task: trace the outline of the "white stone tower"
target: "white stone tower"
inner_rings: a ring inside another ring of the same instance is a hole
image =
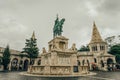
[[[98,54],[107,53],[107,43],[102,40],[104,39],[102,39],[100,34],[96,26],[95,22],[94,21],[93,26],[92,37],[90,43],[89,44],[90,52],[93,53]]]

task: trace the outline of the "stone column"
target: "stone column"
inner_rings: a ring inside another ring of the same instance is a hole
[[[35,66],[37,65],[37,59],[35,59],[34,67]]]
[[[19,70],[20,64],[20,62],[21,58],[18,58],[17,69],[18,70]]]
[[[97,51],[100,51],[100,44],[97,44]]]
[[[91,53],[92,51],[92,49],[90,44],[89,47]]]
[[[106,54],[108,49],[106,44],[105,46],[104,44],[105,48],[105,52],[104,53]]]
[[[108,62],[104,61],[104,71],[107,71],[107,63]]]
[[[12,61],[10,59],[9,67],[9,71],[11,71],[11,63]]]

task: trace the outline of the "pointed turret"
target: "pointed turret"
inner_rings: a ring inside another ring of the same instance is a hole
[[[34,39],[35,39],[35,33],[34,30],[31,38]]]
[[[90,42],[90,43],[103,42],[104,42],[103,39],[102,39],[100,34],[96,26],[95,22],[93,22],[93,29],[92,34],[92,38]]]

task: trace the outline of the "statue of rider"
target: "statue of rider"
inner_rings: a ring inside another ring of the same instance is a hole
[[[62,26],[65,20],[63,17],[63,20],[62,18],[60,22],[57,14],[57,18],[56,18],[53,30],[53,34],[54,38],[57,36],[61,36],[62,32],[63,32],[62,28],[64,27]]]

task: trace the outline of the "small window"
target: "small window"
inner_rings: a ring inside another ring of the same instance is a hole
[[[78,71],[78,66],[73,66],[74,72],[78,72],[79,70]]]
[[[92,49],[92,51],[97,51],[97,46],[93,46]]]
[[[105,50],[105,46],[101,45],[100,48],[100,50]]]

